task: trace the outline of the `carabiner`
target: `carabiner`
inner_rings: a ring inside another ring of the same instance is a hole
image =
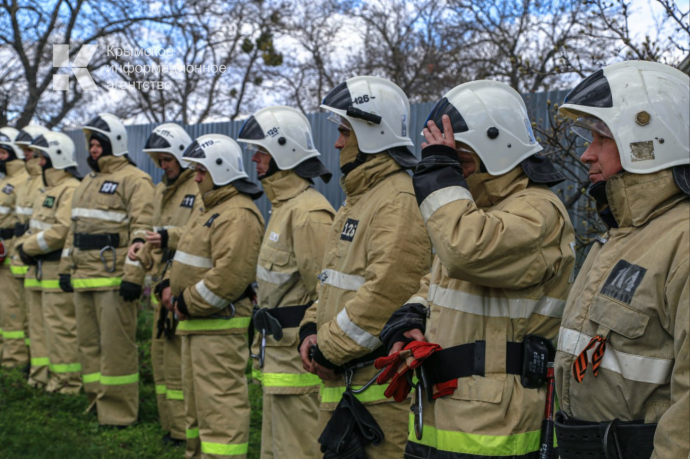
[[[386,367],[384,367],[371,379],[360,388],[358,389],[352,389],[352,381],[354,373],[353,369],[347,369],[344,376],[347,389],[354,394],[359,394],[363,392],[369,388],[378,378],[382,374]]]
[[[116,266],[116,249],[109,245],[101,249],[99,254],[105,270],[109,273],[115,272]],[[112,267],[110,268],[108,267],[108,263],[104,255],[106,250],[111,250],[112,256]]]
[[[411,410],[414,414],[414,429],[417,440],[421,440],[423,435],[423,404],[422,397],[424,390],[421,378],[416,385],[415,390],[415,403],[412,405]]]
[[[207,317],[224,320],[229,320],[233,318],[234,318],[236,311],[234,304],[230,303],[229,307],[231,308],[231,315],[229,316],[221,316],[213,314],[214,315],[210,315]]]
[[[265,361],[265,353],[267,340],[266,337],[266,330],[262,328],[261,333],[261,338],[259,356],[259,366],[262,370],[263,369]]]
[[[35,277],[38,282],[41,282],[42,280],[42,260],[39,259],[37,262],[37,266],[36,270]]]

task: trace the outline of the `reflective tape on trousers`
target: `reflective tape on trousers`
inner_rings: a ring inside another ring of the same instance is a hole
[[[39,281],[33,278],[25,278],[24,282],[24,286],[29,288],[33,288],[38,287],[45,289],[60,289],[59,280],[43,280]]]
[[[184,395],[182,390],[174,390],[168,389],[166,392],[166,399],[171,400],[176,400],[180,401],[184,400]]]
[[[91,383],[95,383],[99,382],[101,375],[100,371],[97,373],[83,374],[82,377],[83,383],[87,384]]]
[[[49,357],[31,357],[30,362],[32,367],[43,366],[48,366],[50,365],[50,361]]]
[[[248,451],[248,443],[234,444],[229,444],[231,445],[216,443],[206,442],[202,440],[201,443],[201,450],[203,454],[209,454],[229,456],[238,455],[246,455]]]
[[[178,324],[177,330],[186,331],[210,331],[225,330],[239,328],[245,328],[249,326],[251,319],[250,317],[240,317],[227,320],[221,319],[208,319],[186,320],[180,321]]]
[[[23,276],[25,276],[28,271],[29,267],[27,266],[17,266],[12,265],[10,268],[11,273],[16,276],[18,275]]]
[[[156,386],[155,384],[155,391],[156,395],[165,395],[166,393],[167,388],[166,385],[161,385],[157,384]]]
[[[389,383],[384,385],[372,385],[363,392],[359,394],[355,394],[355,397],[361,402],[372,402],[384,400],[388,400],[383,393],[388,389]],[[327,387],[321,383],[319,395],[322,403],[339,403],[342,398],[342,394],[346,391],[346,387]],[[355,390],[359,389],[363,386],[351,386]]]
[[[199,429],[197,428],[193,428],[195,429],[186,429],[186,438],[189,439],[195,439],[199,437]]]
[[[50,364],[50,371],[57,373],[76,373],[80,372],[82,367],[80,363],[73,363],[69,364]]]
[[[89,288],[112,287],[121,286],[122,279],[118,277],[114,277],[112,278],[97,278],[75,279],[71,279],[71,283],[73,288]]]
[[[134,374],[119,376],[109,376],[101,375],[100,379],[100,383],[103,385],[113,386],[120,385],[124,385],[136,383],[139,381],[139,373]]]
[[[283,373],[267,373],[261,373],[262,383],[265,387],[307,387],[320,385],[321,382],[319,377],[310,373],[293,374]]]
[[[4,332],[3,330],[3,337],[6,339],[25,339],[26,337],[25,332],[23,331],[9,331],[5,330]]]

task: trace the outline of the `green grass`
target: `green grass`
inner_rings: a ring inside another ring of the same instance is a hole
[[[0,370],[0,457],[4,459],[45,458],[161,458],[180,458],[184,456],[184,447],[164,446],[161,440],[163,434],[158,419],[150,356],[150,345],[152,314],[151,310],[143,310],[139,316],[137,334],[140,356],[140,403],[139,420],[137,424],[122,431],[99,429],[96,416],[82,414],[88,405],[86,395],[68,396],[48,393],[27,386],[20,371]],[[259,458],[262,399],[260,387],[250,383],[250,396],[252,409],[249,454],[249,458]]]

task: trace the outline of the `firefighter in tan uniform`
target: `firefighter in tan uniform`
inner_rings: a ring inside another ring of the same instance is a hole
[[[13,242],[15,227],[19,221],[15,210],[17,195],[21,186],[26,183],[28,176],[24,162],[24,154],[21,148],[13,143],[18,134],[17,130],[7,127],[0,129],[0,171],[4,176],[0,181],[0,257],[4,258],[0,269],[0,290],[2,297],[0,304],[0,327],[3,337],[2,353],[0,357],[0,361],[3,367],[12,368],[28,369],[29,361],[29,354],[27,344],[28,338],[25,331],[26,325],[26,314],[24,304],[24,290],[21,284],[13,275],[11,271],[12,257],[14,253]]]
[[[188,168],[188,163],[182,160],[182,154],[193,141],[181,126],[173,123],[166,123],[155,128],[149,137],[144,149],[156,165],[164,171],[162,182],[157,185],[154,197],[153,224],[153,232],[147,233],[147,244],[135,243],[132,247],[132,252],[137,251],[135,260],[140,260],[144,268],[151,273],[155,284],[159,285],[167,266],[171,263],[183,227],[198,210],[201,204],[201,200],[198,195],[198,185],[193,181],[194,171]],[[166,433],[163,437],[164,443],[184,444],[186,438],[185,431],[185,415],[181,368],[181,337],[175,334],[174,325],[174,313],[161,305],[153,294],[151,298],[154,305],[154,324],[151,345],[151,356],[160,423]]]
[[[306,310],[316,299],[317,277],[320,273],[326,239],[335,211],[323,195],[314,188],[313,178],[320,177],[327,183],[332,175],[318,158],[320,154],[314,147],[309,121],[301,112],[291,107],[277,106],[260,110],[247,120],[239,134],[238,141],[247,143],[248,149],[254,152],[252,159],[257,165],[257,174],[272,205],[271,216],[262,245],[256,270],[259,310],[254,316],[256,346],[263,388],[262,458],[280,458],[289,457],[312,458],[320,457],[314,434],[317,426],[319,377],[303,369],[299,354],[295,350],[299,342],[298,328]]]
[[[337,213],[326,244],[318,301],[308,310],[300,330],[301,342],[300,351],[304,366],[322,377],[318,434],[322,452],[334,457],[357,451],[370,457],[401,457],[407,437],[407,407],[387,400],[383,394],[385,387],[369,384],[376,375],[372,360],[387,353],[379,338],[380,331],[393,312],[415,292],[418,281],[428,272],[431,261],[431,245],[416,203],[411,179],[405,170],[416,166],[417,160],[407,148],[413,145],[409,137],[409,102],[402,90],[391,82],[377,77],[364,76],[350,79],[333,89],[323,101],[322,108],[333,112],[339,125],[340,136],[335,145],[340,150],[341,184],[348,198]]]
[[[15,250],[10,268],[12,273],[22,286],[24,284],[24,301],[26,318],[28,322],[30,353],[30,369],[28,383],[34,387],[45,387],[48,382],[48,367],[49,363],[43,328],[43,318],[40,308],[40,287],[37,293],[31,294],[32,287],[26,287],[24,279],[28,269]],[[18,222],[15,226],[15,232],[14,247],[18,247],[22,242],[29,227],[29,222],[32,216],[34,202],[44,185],[38,156],[29,146],[33,140],[42,134],[49,132],[46,128],[39,126],[28,126],[20,131],[14,143],[23,150],[25,158],[25,165],[28,175],[26,182],[18,188],[15,209]],[[34,302],[38,299],[38,303]]]
[[[192,163],[196,173],[195,178],[203,203],[203,209],[193,215],[178,243],[173,262],[165,278],[170,282],[161,289],[161,301],[167,308],[172,300],[179,321],[176,333],[182,336],[182,357],[183,389],[186,413],[187,457],[215,458],[229,456],[245,458],[248,450],[250,409],[247,382],[245,375],[249,354],[246,336],[252,313],[252,288],[264,226],[263,218],[254,202],[263,192],[248,179],[243,167],[240,147],[229,137],[211,133],[196,139],[184,153],[183,159]]]
[[[45,349],[45,358],[50,370],[46,391],[67,394],[78,394],[82,386],[76,329],[76,318],[73,293],[64,293],[60,287],[58,274],[61,255],[71,223],[71,204],[74,191],[79,184],[74,142],[65,133],[47,132],[33,139],[31,146],[42,170],[40,177],[43,187],[35,200],[28,230],[22,242],[17,248],[18,255],[29,268],[24,281],[28,303],[31,307],[30,337],[33,343],[41,341]],[[32,354],[36,347],[32,344]]]
[[[689,76],[667,65],[649,62],[629,61],[606,67],[587,78],[568,94],[560,112],[575,120],[573,130],[591,143],[580,160],[589,166],[590,194],[596,201],[608,231],[597,238],[590,251],[568,298],[559,335],[556,369],[557,391],[562,411],[555,417],[560,456],[564,459],[591,457],[636,459],[641,458],[687,458],[690,452],[690,202],[690,82]]]
[[[547,362],[553,362],[555,351],[553,347],[569,288],[574,264],[574,231],[564,205],[548,186],[563,182],[563,177],[539,151],[521,95],[505,84],[488,80],[466,83],[451,90],[436,104],[427,121],[421,161],[413,178],[418,203],[436,252],[431,272],[422,279],[420,289],[391,319],[382,333],[382,340],[397,352],[405,341],[416,340],[439,344],[443,348],[424,361],[416,376],[423,382],[415,397],[414,414],[410,415],[410,434],[404,457],[411,458],[481,458],[488,457],[537,458],[540,445],[540,432],[546,399]],[[431,402],[434,387],[451,383],[457,388]]]
[[[153,185],[150,177],[135,166],[127,155],[127,133],[121,121],[112,114],[100,114],[83,127],[89,154],[87,161],[92,170],[75,191],[72,202],[72,222],[60,266],[60,284],[64,291],[74,290],[77,321],[77,332],[84,387],[92,406],[96,406],[100,425],[126,426],[136,422],[138,410],[138,351],[135,339],[137,308],[141,291],[139,266],[127,257],[128,248],[133,242],[144,241],[146,231],[151,229]]]

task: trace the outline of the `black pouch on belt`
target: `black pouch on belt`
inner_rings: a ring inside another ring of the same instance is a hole
[[[535,335],[526,335],[523,340],[523,357],[521,377],[521,382],[524,387],[528,389],[537,389],[543,385],[547,379],[547,364],[554,361],[556,350],[551,340]]]
[[[384,438],[383,432],[378,424],[365,407],[350,391],[345,391],[332,416],[318,440],[321,445],[321,450],[324,454],[324,459],[367,459],[364,448],[368,444],[378,445]]]

